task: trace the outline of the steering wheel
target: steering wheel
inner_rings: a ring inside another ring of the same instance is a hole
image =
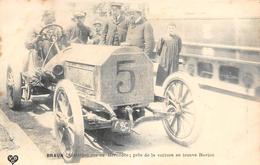
[[[62,38],[64,33],[63,30],[63,29],[60,25],[54,24],[50,24],[46,26],[42,28],[42,29],[39,34],[42,38],[42,39],[47,40],[51,42],[61,41]]]
[[[43,62],[42,67],[45,65],[46,61],[47,60],[53,46],[54,47],[57,49],[58,52],[61,48],[60,47],[62,43],[62,40],[64,36],[64,32],[62,27],[60,25],[54,24],[49,24],[42,28],[40,32],[39,33],[40,40],[46,40],[50,42],[51,44],[49,48],[48,47],[48,52],[47,52]]]

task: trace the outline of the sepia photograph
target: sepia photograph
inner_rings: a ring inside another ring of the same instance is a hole
[[[127,164],[204,165],[260,165],[260,0],[81,0],[0,0],[0,165],[39,165],[86,164],[117,165]]]

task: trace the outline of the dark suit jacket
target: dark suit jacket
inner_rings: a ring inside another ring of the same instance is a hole
[[[120,43],[125,41],[126,39],[127,32],[128,26],[128,22],[122,14],[117,21],[115,18],[113,18],[109,19],[104,25],[103,32],[102,30],[101,44],[112,45],[120,45]]]
[[[155,45],[154,40],[153,29],[150,23],[146,21],[143,18],[136,23],[132,24],[128,29],[126,41],[128,44],[136,46],[144,50],[145,54],[149,56],[150,58],[152,57],[152,53]]]

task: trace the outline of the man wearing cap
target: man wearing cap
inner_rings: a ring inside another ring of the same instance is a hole
[[[154,58],[153,55],[153,51],[155,44],[154,42],[153,29],[150,23],[143,17],[142,13],[142,9],[139,7],[130,7],[129,13],[130,15],[131,22],[127,33],[126,42],[127,44],[136,46],[144,50],[145,54],[152,59]]]
[[[56,20],[55,18],[55,14],[54,11],[50,10],[46,10],[46,12],[45,10],[42,16],[41,25],[38,26],[34,28],[33,29],[29,34],[27,39],[25,43],[26,48],[29,49],[35,49],[36,47],[36,45],[35,45],[38,39],[40,31],[42,28],[50,24],[54,24]]]
[[[101,40],[101,44],[112,45],[118,46],[120,43],[125,41],[126,39],[127,31],[128,27],[128,23],[123,15],[121,10],[122,4],[120,3],[113,3],[111,4],[112,14],[112,18],[105,22],[102,34]]]
[[[31,51],[29,52],[33,54],[33,58],[35,58],[36,66],[40,65],[40,63],[44,60],[48,53],[49,53],[47,61],[53,57],[57,52],[58,51],[54,48],[50,50],[51,44],[47,39],[40,38],[40,30],[49,25],[54,24],[56,20],[55,18],[55,14],[53,10],[45,10],[42,16],[41,25],[38,26],[34,28],[33,29],[29,34],[27,39],[25,43],[25,47]]]
[[[93,33],[92,44],[97,45],[99,44],[101,40],[101,35],[102,37],[101,33],[102,27],[102,22],[98,20],[95,20],[93,24],[94,28]]]
[[[91,37],[91,31],[89,27],[84,24],[85,19],[86,15],[86,13],[84,12],[75,12],[72,19],[73,23],[73,25],[69,27],[66,31],[67,38],[68,42],[73,43],[81,43],[86,44]]]

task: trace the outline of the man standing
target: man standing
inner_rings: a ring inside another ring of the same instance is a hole
[[[156,85],[162,85],[167,76],[174,72],[178,71],[179,58],[179,54],[181,50],[182,46],[182,41],[180,37],[176,34],[176,25],[172,23],[171,22],[168,26],[168,36],[165,37],[160,39],[157,45],[157,53],[160,57],[160,60],[158,68],[156,81]]]
[[[125,41],[126,39],[127,31],[128,27],[128,23],[123,15],[121,10],[122,4],[120,3],[113,3],[111,4],[112,14],[112,18],[107,21],[104,25],[104,28],[102,34],[102,39],[101,44],[112,45],[118,46],[120,43]]]
[[[89,27],[84,24],[85,20],[86,14],[85,12],[75,12],[72,19],[73,20],[73,24],[72,26],[68,28],[67,32],[67,36],[68,42],[73,43],[81,43],[85,44],[89,41],[87,40],[92,37],[91,35],[91,31]]]
[[[144,50],[145,53],[148,57],[153,58],[154,41],[153,30],[152,26],[151,25],[148,21],[146,21],[142,14],[143,10],[139,7],[132,7],[129,12],[131,21],[127,34],[126,41],[127,44],[136,46]]]

